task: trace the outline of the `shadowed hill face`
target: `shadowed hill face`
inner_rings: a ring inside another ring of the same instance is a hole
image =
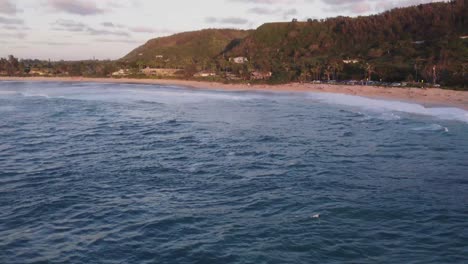
[[[248,35],[250,31],[225,29],[207,29],[205,30],[177,34],[167,37],[163,37],[150,40],[145,44],[137,48],[124,57],[122,60],[135,63],[139,63],[151,66],[168,67],[182,67],[194,63],[206,63],[224,51],[227,46],[234,41],[238,41]]]

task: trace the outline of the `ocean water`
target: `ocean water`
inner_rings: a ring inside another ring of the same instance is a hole
[[[420,105],[333,94],[300,93],[219,92],[165,86],[120,84],[0,82],[0,263],[320,263],[468,263],[468,111],[454,108],[426,108]]]

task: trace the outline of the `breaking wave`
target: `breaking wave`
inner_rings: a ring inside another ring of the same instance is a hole
[[[391,111],[385,115],[390,115],[394,112],[422,115],[435,117],[440,119],[461,121],[468,123],[468,111],[459,108],[451,107],[428,107],[415,103],[411,103],[391,100],[373,99],[359,96],[327,93],[309,93],[309,98],[330,104],[344,105],[376,112],[386,112]]]

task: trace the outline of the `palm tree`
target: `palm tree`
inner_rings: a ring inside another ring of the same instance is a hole
[[[366,63],[365,68],[367,76],[367,81],[372,81],[372,73],[375,73],[375,69],[374,66],[368,63]]]

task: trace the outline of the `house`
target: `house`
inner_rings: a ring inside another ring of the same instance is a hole
[[[233,58],[230,58],[229,61],[232,62],[236,63],[237,64],[243,64],[248,62],[248,59],[245,57],[237,57]]]
[[[425,42],[425,40],[421,40],[419,41],[414,41],[411,43],[418,45],[424,44]]]
[[[343,63],[346,64],[354,64],[359,63],[359,60],[355,59],[350,59],[346,60],[343,60]]]
[[[460,39],[468,39],[468,35],[464,35],[466,36],[460,36]]]
[[[157,73],[159,69],[147,67],[143,69],[142,68],[141,72],[146,75],[157,75]]]
[[[140,71],[144,74],[149,76],[150,75],[158,76],[162,77],[175,76],[178,71],[179,71],[178,69],[162,68],[153,68],[147,67],[143,69]]]
[[[121,70],[112,73],[113,78],[114,77],[118,77],[125,76],[129,75],[129,70],[127,69],[119,69]]]
[[[255,71],[251,73],[251,75],[250,79],[253,80],[267,80],[271,78],[272,74],[272,72],[263,72]]]
[[[212,77],[216,76],[216,73],[211,71],[202,71],[197,73],[193,76],[196,77]]]
[[[162,55],[156,55],[155,58],[157,59],[161,59],[165,57]]]
[[[29,72],[30,75],[40,76],[44,76],[49,75],[49,72],[44,71],[38,68],[32,68]]]

